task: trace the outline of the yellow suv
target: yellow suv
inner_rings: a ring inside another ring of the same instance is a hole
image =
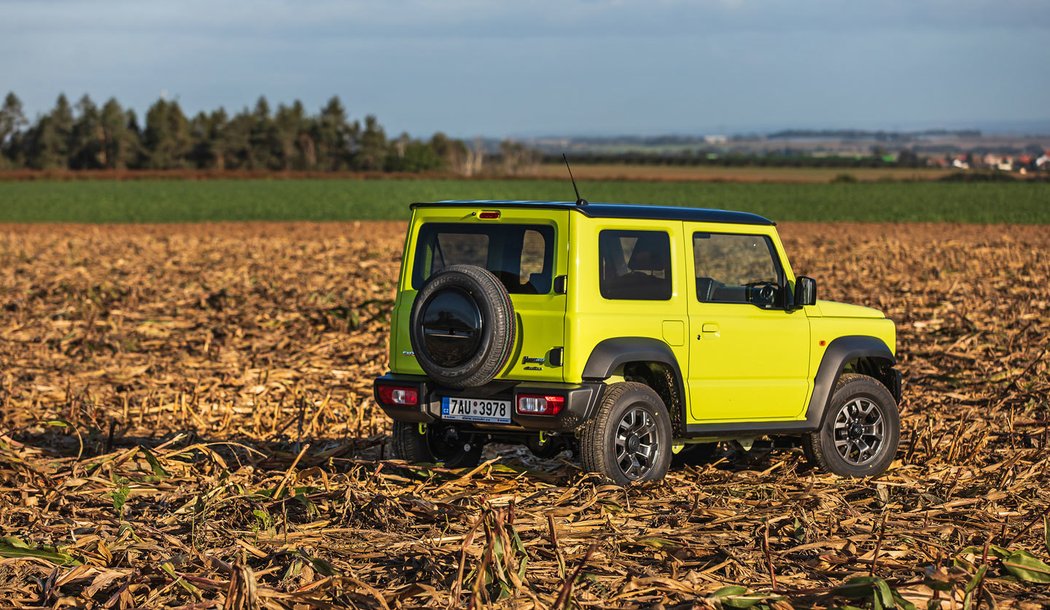
[[[487,442],[519,442],[545,456],[570,447],[586,468],[620,484],[659,479],[666,474],[674,452],[706,450],[722,440],[777,436],[799,437],[807,457],[819,467],[844,476],[876,475],[888,468],[898,447],[901,375],[895,368],[895,325],[878,310],[816,299],[816,281],[793,273],[773,222],[755,214],[711,209],[577,202],[476,200],[414,203],[404,250],[390,336],[390,372],[374,381],[374,399],[393,420],[394,453],[402,459],[464,467],[476,464]]]

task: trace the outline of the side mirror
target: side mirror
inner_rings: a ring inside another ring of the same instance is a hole
[[[794,295],[794,307],[799,308],[805,306],[815,305],[816,301],[816,281],[812,278],[805,276],[799,276],[796,280]]]

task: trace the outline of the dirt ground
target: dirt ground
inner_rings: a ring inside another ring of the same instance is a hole
[[[489,450],[489,461],[473,471],[453,471],[386,460],[387,422],[371,402],[370,379],[385,371],[387,321],[404,238],[401,223],[0,227],[0,605],[59,607],[462,607],[492,603],[507,607],[795,607],[854,605],[881,607],[973,602],[1035,608],[1049,604],[1050,506],[1050,228],[1037,226],[783,224],[780,229],[796,272],[818,278],[820,297],[879,307],[896,321],[905,389],[902,448],[890,472],[873,480],[844,480],[812,470],[797,449],[723,447],[716,462],[678,468],[662,483],[621,490],[580,472],[568,455],[541,461],[514,447]]]

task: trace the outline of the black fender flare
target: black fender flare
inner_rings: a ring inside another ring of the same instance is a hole
[[[632,362],[655,362],[669,366],[673,373],[681,406],[680,421],[684,427],[687,403],[683,376],[678,361],[670,347],[663,341],[646,337],[617,337],[603,340],[594,347],[583,369],[582,379],[596,381],[606,379],[625,363]]]
[[[822,424],[836,384],[847,363],[858,358],[868,358],[884,362],[891,366],[897,362],[893,353],[882,340],[869,336],[844,336],[835,339],[828,345],[814,378],[814,388],[808,405],[806,419],[806,428],[813,430],[819,429]]]

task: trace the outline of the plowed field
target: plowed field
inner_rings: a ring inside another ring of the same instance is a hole
[[[371,402],[370,379],[385,370],[386,325],[403,241],[403,223],[154,225],[150,226],[0,226],[0,605],[54,607],[461,607],[492,604],[508,607],[693,607],[926,606],[929,600],[1036,607],[1050,604],[1050,448],[1050,229],[1044,226],[785,224],[780,228],[796,271],[818,278],[821,297],[879,307],[897,321],[905,390],[902,446],[892,470],[875,480],[845,480],[809,469],[799,449],[723,448],[717,462],[679,468],[662,483],[621,490],[580,472],[568,456],[543,462],[514,447],[489,449],[485,465],[468,472],[388,461],[386,421]]]

